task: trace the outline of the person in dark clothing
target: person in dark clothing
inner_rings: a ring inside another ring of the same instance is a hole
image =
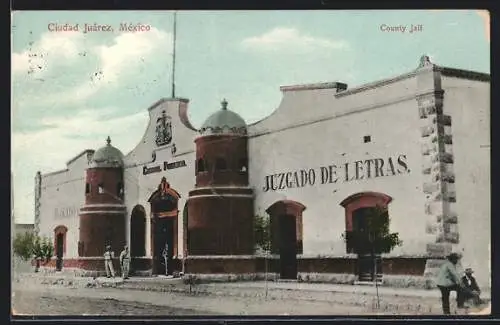
[[[465,268],[465,275],[461,279],[461,284],[463,292],[464,300],[472,299],[474,305],[477,306],[481,304],[480,293],[481,292],[474,276],[473,275],[473,270],[470,268]]]
[[[460,276],[457,271],[456,266],[460,258],[459,254],[451,253],[441,267],[439,271],[436,283],[441,292],[442,306],[444,314],[450,314],[450,304],[449,299],[451,291],[457,291],[457,308],[464,308],[463,291],[461,287],[461,281]]]

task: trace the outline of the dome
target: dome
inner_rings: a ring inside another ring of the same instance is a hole
[[[228,134],[247,135],[247,126],[243,118],[236,113],[229,110],[227,110],[227,102],[225,99],[221,102],[222,106],[220,110],[214,113],[208,117],[201,127],[200,132],[202,135],[221,134]]]
[[[123,155],[120,150],[111,145],[111,140],[109,136],[106,141],[107,145],[97,150],[94,154],[90,163],[90,167],[123,167]]]

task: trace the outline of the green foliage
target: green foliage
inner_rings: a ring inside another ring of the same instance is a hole
[[[41,237],[36,237],[33,254],[36,258],[40,258],[42,260],[48,261],[53,257],[54,253],[54,248],[51,240],[47,237],[39,238]]]
[[[270,218],[267,216],[256,215],[254,221],[254,232],[255,244],[259,247],[266,252],[270,251],[271,247],[270,221]]]
[[[374,254],[387,253],[397,246],[403,245],[398,233],[390,233],[390,220],[387,210],[379,206],[370,211],[370,213],[366,215],[366,228],[359,231],[346,232],[342,234],[343,239],[353,248],[356,253],[370,253]]]
[[[26,261],[32,258],[34,249],[35,239],[36,235],[31,232],[26,232],[21,234],[17,234],[13,241],[13,250],[15,255],[19,257],[23,260]]]
[[[14,253],[21,258],[26,261],[32,258],[38,258],[42,260],[49,261],[54,254],[54,248],[51,240],[47,237],[40,237],[31,232],[26,232],[26,233],[17,235],[14,240],[13,245]]]

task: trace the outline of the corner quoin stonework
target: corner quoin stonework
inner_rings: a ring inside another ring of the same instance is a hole
[[[438,67],[431,63],[425,55],[417,71],[417,83],[418,91],[417,100],[421,125],[421,131],[423,190],[426,200],[425,206],[426,232],[428,239],[426,250],[427,254],[430,258],[426,261],[424,275],[432,284],[439,268],[447,255],[456,249],[459,242],[458,223],[458,217],[454,211],[456,199],[454,184],[455,180],[453,169],[452,137],[451,132],[451,116],[443,114],[444,91],[441,87],[441,73]]]

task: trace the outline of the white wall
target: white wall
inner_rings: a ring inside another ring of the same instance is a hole
[[[250,145],[250,173],[251,183],[257,191],[256,208],[257,213],[262,213],[277,200],[286,199],[298,201],[307,207],[303,214],[303,243],[304,255],[345,255],[345,245],[340,237],[345,228],[345,209],[338,204],[350,195],[364,191],[374,191],[384,193],[394,198],[389,207],[391,222],[391,231],[398,232],[405,244],[393,251],[392,255],[420,255],[425,253],[424,197],[422,189],[420,139],[418,110],[416,101],[412,95],[415,84],[414,79],[407,79],[391,86],[335,99],[332,93],[310,105],[314,91],[303,91],[285,95],[282,104],[270,118],[256,124],[251,134],[264,130],[271,131],[273,121],[281,121],[279,125],[286,128],[285,121],[292,125],[298,122],[296,115],[288,112],[307,111],[309,120],[328,115],[337,117],[326,121],[251,138]],[[344,182],[343,163],[373,158],[394,159],[395,168],[398,155],[406,155],[410,173],[405,174]],[[263,193],[262,189],[265,185],[265,175],[296,170],[314,168],[316,172],[316,185]],[[335,184],[321,184],[319,167],[335,164],[339,167],[339,181]],[[369,106],[400,100],[405,95],[408,100],[369,110]],[[371,142],[365,144],[362,139],[366,135],[371,135]],[[294,101],[288,100],[287,96],[293,96]],[[352,112],[360,109],[366,111],[357,113]]]
[[[66,237],[66,251],[65,258],[74,258],[78,256],[79,224],[79,209],[83,206],[85,198],[85,169],[88,163],[87,155],[84,154],[71,163],[66,171],[46,175],[42,175],[42,188],[40,202],[40,235],[49,237],[54,241],[54,230],[57,226],[62,225],[66,226],[68,230]]]
[[[452,124],[455,182],[457,200],[455,205],[457,210],[460,239],[460,245],[464,253],[462,264],[474,268],[478,281],[483,285],[488,285],[491,277],[490,272],[491,215],[490,206],[491,202],[490,185],[490,83],[447,77],[442,77],[442,86],[444,90],[444,114],[452,116]]]

